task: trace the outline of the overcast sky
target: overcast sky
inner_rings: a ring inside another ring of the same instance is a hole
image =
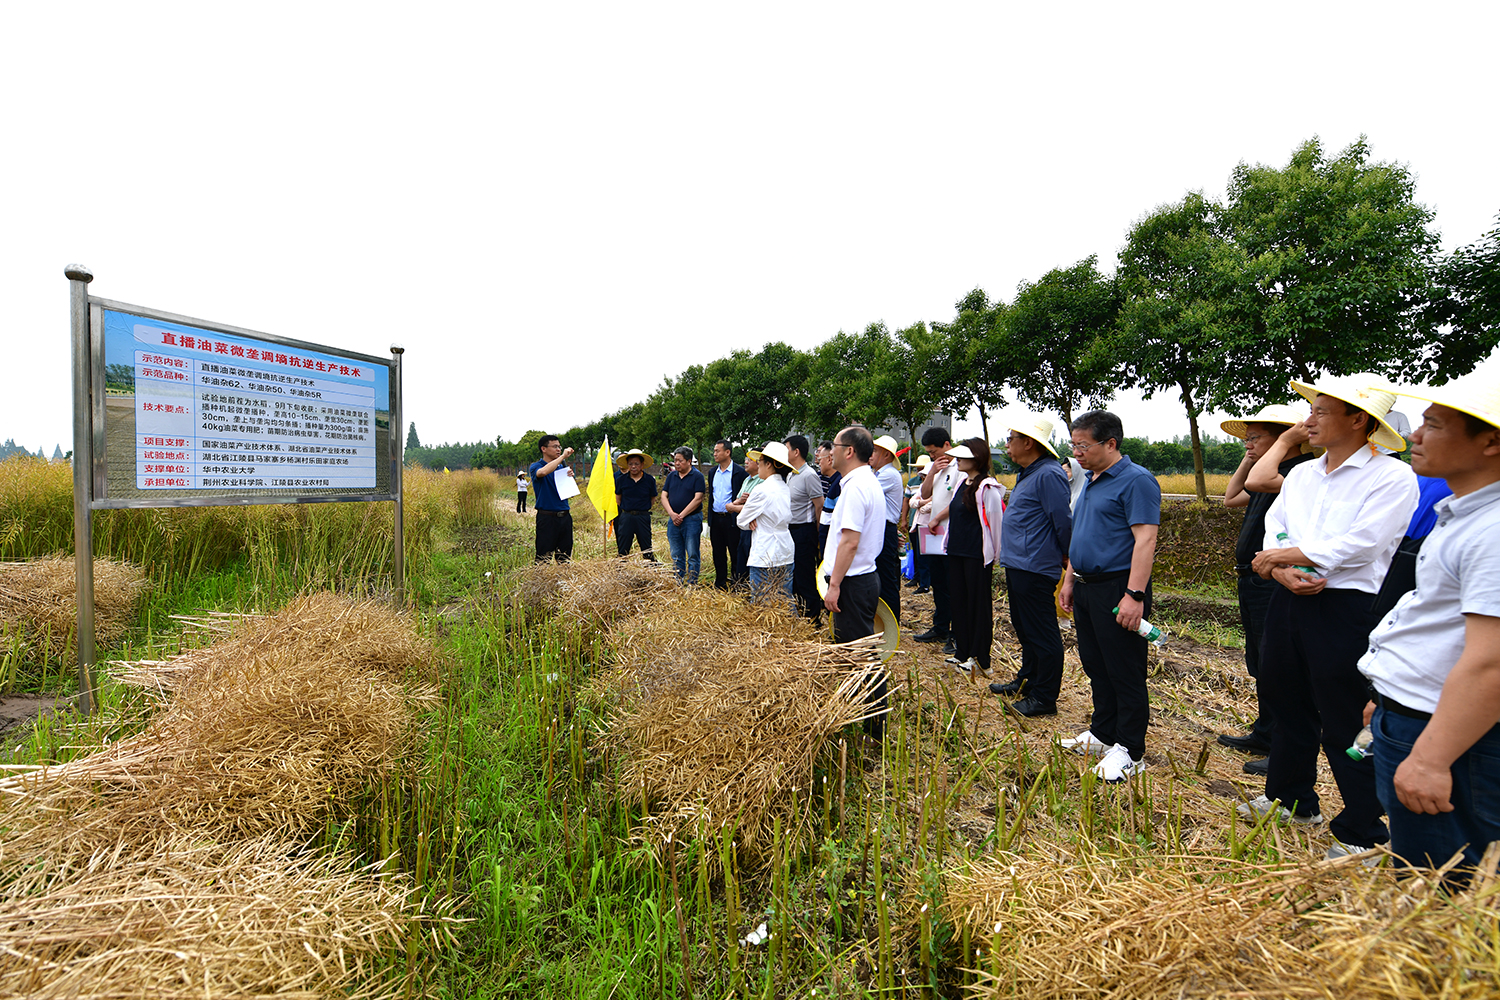
[[[838,331],[952,318],[954,302],[975,286],[1009,299],[1018,283],[1095,253],[1109,269],[1133,220],[1194,188],[1221,195],[1236,162],[1284,164],[1298,143],[1319,135],[1331,154],[1366,133],[1376,158],[1410,164],[1447,249],[1480,239],[1500,210],[1494,64],[1500,5],[1476,3],[798,4],[326,4],[8,4],[0,26],[0,106],[3,110],[0,288],[12,324],[0,432],[31,449],[72,446],[66,263],[90,266],[98,296],[376,355],[405,344],[407,415],[426,444],[560,430],[636,401],[687,366],[778,339],[807,350]],[[1127,433],[1163,437],[1187,432],[1177,400],[1118,398]]]

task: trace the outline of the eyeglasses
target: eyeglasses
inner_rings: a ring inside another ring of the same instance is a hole
[[[1072,448],[1074,454],[1084,454],[1093,449],[1101,446],[1102,442],[1086,443],[1081,444],[1074,441]]]
[[[1260,440],[1264,439],[1268,436],[1264,434],[1257,434],[1255,435],[1248,436],[1243,440],[1247,447],[1254,444]]]

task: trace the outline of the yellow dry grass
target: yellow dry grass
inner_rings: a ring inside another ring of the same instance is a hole
[[[399,766],[417,748],[417,709],[435,699],[436,655],[405,617],[382,605],[315,593],[295,600],[277,614],[202,622],[230,632],[222,641],[166,660],[115,665],[122,676],[167,700],[144,731],[62,765],[19,771],[0,781],[0,877],[0,996],[157,997],[235,995],[319,996],[390,995],[399,985],[374,976],[382,955],[416,929],[407,879],[356,868],[346,854],[313,854],[296,846],[328,823],[349,819],[358,797],[382,780],[394,780]]]
[[[1160,475],[1156,477],[1163,494],[1179,494],[1183,495],[1196,494],[1196,478],[1192,473]],[[1223,496],[1231,477],[1226,474],[1205,473],[1206,492],[1210,496]]]
[[[1388,870],[1363,868],[1360,856],[1331,862],[1258,866],[1210,856],[1094,856],[1071,860],[1006,855],[950,868],[944,877],[948,918],[970,929],[993,950],[978,961],[984,973],[972,993],[975,997],[1081,998],[1235,998],[1241,1000],[1348,997],[1396,1000],[1494,997],[1500,990],[1500,943],[1494,935],[1500,908],[1493,850],[1486,863],[1490,875],[1468,893],[1452,898],[1439,889],[1437,876],[1397,881]]]
[[[0,633],[19,642],[31,657],[50,654],[55,659],[71,647],[77,624],[77,581],[73,557],[49,557],[22,562],[0,563]],[[103,648],[116,644],[134,623],[136,602],[149,586],[143,572],[133,565],[97,558],[94,563],[95,640]]]
[[[369,997],[397,993],[400,983],[383,982],[383,957],[403,944],[410,922],[405,881],[358,868],[343,854],[310,854],[275,836],[219,845],[185,833],[76,857],[17,855],[14,845],[0,845],[0,865],[13,879],[0,896],[0,998],[92,1000],[145,997],[168,1000],[231,996],[292,998]]]

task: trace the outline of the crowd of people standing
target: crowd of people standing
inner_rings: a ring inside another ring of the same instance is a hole
[[[1316,770],[1321,749],[1343,801],[1329,825],[1332,858],[1386,843],[1411,863],[1437,866],[1460,854],[1470,867],[1500,834],[1500,766],[1500,526],[1500,390],[1472,378],[1412,395],[1431,403],[1411,437],[1411,464],[1394,457],[1409,446],[1392,413],[1397,391],[1370,375],[1288,383],[1310,408],[1273,405],[1221,425],[1247,448],[1222,501],[1246,512],[1234,556],[1247,670],[1255,681],[1259,712],[1244,735],[1223,734],[1220,743],[1257,756],[1244,767],[1265,780],[1264,793],[1238,807],[1246,819],[1321,824]],[[827,612],[835,642],[871,635],[883,606],[901,621],[901,547],[910,547],[914,588],[933,595],[933,615],[913,639],[943,645],[949,663],[971,676],[992,674],[994,569],[1003,570],[1009,615],[1019,648],[1018,674],[988,687],[1022,717],[1055,716],[1062,687],[1064,650],[1058,611],[1070,616],[1092,700],[1088,728],[1059,742],[1097,760],[1092,769],[1104,782],[1124,782],[1145,766],[1150,713],[1147,661],[1161,492],[1155,476],[1120,451],[1125,432],[1116,414],[1095,409],[1071,421],[1071,457],[1059,456],[1049,419],[1020,413],[1008,422],[1005,453],[1018,472],[1009,492],[995,477],[988,443],[976,437],[954,445],[942,427],[926,430],[911,480],[902,481],[897,441],[851,425],[812,451],[802,434],[766,443],[737,466],[728,441],[717,442],[708,478],[695,468],[691,448],[678,448],[660,485],[647,471],[651,457],[635,450],[620,456],[616,485],[620,555],[637,546],[651,560],[651,503],[661,502],[677,579],[697,583],[704,505],[708,506],[716,588],[738,588],[818,621]],[[572,451],[548,435],[531,467],[539,560],[571,554],[571,520],[551,478]]]

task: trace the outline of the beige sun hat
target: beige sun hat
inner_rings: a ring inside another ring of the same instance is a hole
[[[932,464],[932,460],[930,456],[924,453],[913,462],[915,468],[920,469],[924,469]]]
[[[1300,423],[1308,415],[1291,404],[1272,404],[1263,407],[1255,413],[1241,418],[1226,420],[1221,423],[1221,430],[1237,438],[1244,439],[1248,434],[1248,424],[1253,423],[1277,424],[1291,426]]]
[[[1037,414],[1025,413],[1013,418],[1003,425],[1009,430],[1016,432],[1034,440],[1056,458],[1060,457],[1050,440],[1055,423]]]
[[[758,457],[791,468],[788,448],[784,443],[777,441],[772,441],[763,446]]]
[[[873,443],[875,448],[882,448],[889,452],[894,460],[899,450],[899,445],[891,435],[883,435],[875,439]]]
[[[1491,377],[1472,374],[1451,381],[1442,386],[1423,389],[1408,389],[1392,388],[1397,394],[1448,407],[1500,428],[1500,382]]]
[[[1305,383],[1290,379],[1289,387],[1313,404],[1318,395],[1329,395],[1369,414],[1378,425],[1368,439],[1372,444],[1396,452],[1406,450],[1406,440],[1384,419],[1395,403],[1395,394],[1382,386],[1390,385],[1385,378],[1371,373],[1360,373],[1348,376],[1330,376],[1317,383]]]
[[[643,466],[648,469],[655,463],[653,457],[638,449],[632,449],[617,457],[616,462],[617,467],[623,472],[628,471],[628,460],[632,457],[640,457],[643,461]]]

